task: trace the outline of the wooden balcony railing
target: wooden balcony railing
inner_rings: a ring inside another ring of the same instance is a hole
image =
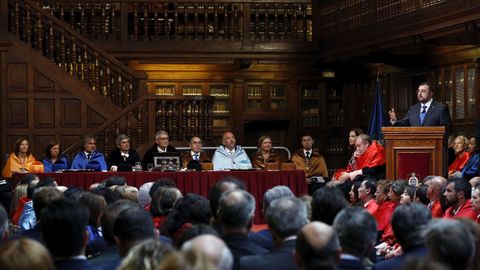
[[[156,41],[182,40],[217,41],[256,41],[260,42],[271,41],[286,41],[303,42],[312,40],[312,6],[309,0],[283,1],[249,1],[245,0],[201,1],[197,2],[177,0],[173,1],[133,0],[74,0],[70,1],[62,0],[44,0],[38,1],[44,10],[48,10],[51,14],[68,24],[79,33],[93,40],[133,40]]]
[[[129,70],[127,66],[117,60],[71,28],[65,26],[65,24],[46,11],[36,2],[28,0],[9,0],[8,4],[9,10],[9,31],[18,37],[26,44],[39,52],[62,68],[72,76],[88,85],[92,90],[102,95],[118,106],[125,107],[132,103],[139,93],[141,75]]]

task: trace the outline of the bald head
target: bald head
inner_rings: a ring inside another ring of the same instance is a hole
[[[242,229],[250,230],[252,224],[255,207],[255,200],[253,196],[249,193],[243,190],[229,190],[223,193],[220,198],[218,211],[218,215],[220,222],[224,227],[225,229],[229,228]]]
[[[235,148],[236,141],[235,138],[234,134],[231,132],[225,132],[222,137],[222,142],[227,149],[231,150]]]
[[[190,241],[186,242],[182,248],[182,250],[188,251],[189,250],[193,250],[205,255],[212,264],[218,267],[219,270],[227,269],[231,269],[233,265],[233,256],[223,240],[213,235],[202,235],[197,237],[196,237]]]
[[[296,258],[299,265],[302,269],[327,268],[335,266],[339,258],[340,248],[338,237],[332,227],[322,222],[311,222],[304,226],[298,234],[296,246]]]
[[[427,186],[428,184],[427,197],[431,202],[439,200],[441,196],[441,191],[442,187],[445,187],[447,183],[447,179],[441,176],[435,176],[428,180]]]

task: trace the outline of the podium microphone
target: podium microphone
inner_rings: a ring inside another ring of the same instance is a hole
[[[401,123],[406,121],[409,120],[410,117],[420,116],[420,113],[415,113],[417,114],[408,115],[405,117],[399,120],[395,121],[396,122],[392,125],[396,125],[397,123]]]

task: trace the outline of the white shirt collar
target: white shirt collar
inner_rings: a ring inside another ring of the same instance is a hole
[[[159,153],[163,153],[167,152],[167,148],[164,149],[166,150],[164,150],[158,146],[157,145],[157,149]]]
[[[428,102],[424,104],[425,103],[421,103],[420,109],[420,113],[422,111],[423,107],[423,106],[427,106],[426,108],[427,112],[430,107],[433,101],[433,98],[431,98]]]
[[[308,150],[304,149],[303,148],[304,155],[307,156],[307,152],[311,153],[310,154],[310,156],[312,156],[313,150],[313,149]]]

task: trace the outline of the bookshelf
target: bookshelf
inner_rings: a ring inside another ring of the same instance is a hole
[[[276,83],[246,83],[246,105],[245,112],[261,112],[274,113],[278,112],[282,113],[286,112],[286,88],[287,88],[286,84]]]
[[[231,96],[231,86],[228,84],[213,84],[209,86],[209,95],[215,98],[213,105],[213,128],[228,129],[229,125],[231,101],[230,102]]]

